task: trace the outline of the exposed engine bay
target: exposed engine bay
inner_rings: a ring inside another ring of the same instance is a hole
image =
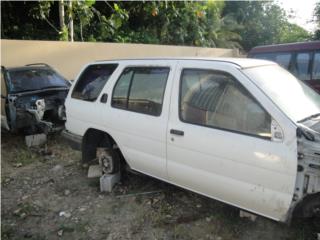
[[[320,216],[320,124],[319,120],[315,121],[311,121],[311,120],[300,126],[297,130],[297,134],[298,160],[297,172],[296,187],[295,192],[293,200],[293,204],[297,206],[297,210],[302,217]]]
[[[7,102],[6,109],[8,120],[8,124],[11,131],[21,130],[22,129],[28,131],[29,133],[42,132],[48,133],[62,129],[64,125],[65,119],[64,102],[68,92],[68,89],[63,89],[54,89],[42,90],[17,94],[13,94],[8,96]]]

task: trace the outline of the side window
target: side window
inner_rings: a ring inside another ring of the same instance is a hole
[[[298,53],[296,57],[296,61],[295,66],[293,70],[293,72],[296,76],[298,78],[301,80],[310,80],[310,75],[311,77],[310,70],[310,64],[311,54],[309,53]]]
[[[253,58],[262,59],[266,60],[275,61],[275,59],[276,55],[273,53],[259,53],[255,54],[252,56]]]
[[[280,53],[282,54],[277,54],[275,58],[275,61],[284,68],[287,69],[289,68],[289,66],[292,54],[288,53]]]
[[[283,68],[288,69],[289,67],[290,62],[292,54],[290,53],[260,53],[262,54],[257,54],[253,56],[255,58],[267,60],[276,62],[277,63],[283,67]]]
[[[113,91],[112,102],[112,106],[114,107],[151,115],[158,116],[161,114],[163,98],[167,80],[170,69],[166,67],[131,67],[125,69],[118,80],[115,86]]]
[[[181,93],[180,100],[180,117],[182,121],[193,124],[219,128],[267,138],[271,138],[271,117],[256,101],[243,86],[234,79],[231,75],[224,73],[208,70],[203,70],[185,69],[182,74],[180,89]]]
[[[128,94],[131,80],[133,75],[133,71],[132,70],[127,68],[127,69],[124,70],[116,84],[116,85],[113,91],[112,104],[113,107],[125,109],[128,107]]]
[[[95,64],[97,65],[92,65],[85,69],[83,73],[81,75],[75,86],[71,96],[74,98],[83,100],[88,101],[95,101],[98,97],[104,86],[118,65],[116,64]]]
[[[320,80],[320,52],[316,52],[314,56],[313,69],[312,76],[313,80]]]

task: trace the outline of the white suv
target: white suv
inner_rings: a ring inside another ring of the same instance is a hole
[[[121,164],[126,164],[132,169],[201,194],[278,221],[289,221],[295,209],[304,216],[320,215],[320,96],[277,64],[268,61],[248,59],[136,59],[134,60],[114,60],[91,63],[85,67],[72,87],[66,100],[66,130],[63,134],[74,146],[82,150],[83,161],[89,161],[96,158],[98,149],[105,148],[111,153],[109,173],[119,171]]]

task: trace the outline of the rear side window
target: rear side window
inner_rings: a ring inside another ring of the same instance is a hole
[[[125,69],[118,80],[116,84],[113,92],[112,101],[112,107],[119,108],[141,113],[157,116],[161,114],[164,93],[168,76],[170,69],[166,67],[131,67]]]
[[[110,77],[117,67],[119,65],[115,64],[98,64],[96,65],[92,65],[86,68],[82,74],[81,75],[75,86],[71,96],[74,98],[83,100],[88,101],[95,101],[98,97],[103,88]]]
[[[257,102],[242,85],[235,80],[231,75],[225,73],[208,70],[203,70],[185,69],[182,74],[180,89],[180,117],[182,121],[193,124],[223,129],[266,138],[271,138],[271,117]]]
[[[275,58],[275,61],[280,65],[286,69],[290,68],[289,67],[289,66],[291,59],[292,54],[288,53],[284,53],[280,54],[277,54]]]
[[[275,54],[273,53],[260,53],[252,55],[253,58],[262,59],[273,61],[275,61]]]
[[[296,57],[296,61],[293,70],[294,75],[301,80],[310,80],[311,76],[310,71],[310,67],[311,53],[307,53],[307,52],[305,53],[298,53]]]
[[[320,80],[320,52],[316,52],[314,56],[313,68],[313,72],[312,76],[313,80]]]

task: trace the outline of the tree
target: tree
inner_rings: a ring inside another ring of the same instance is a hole
[[[29,39],[67,40],[82,41],[120,42],[145,43],[180,45],[210,47],[241,48],[248,50],[255,46],[259,45],[309,40],[310,34],[300,27],[288,22],[288,17],[284,10],[273,2],[267,1],[170,1],[149,1],[143,2],[121,1],[117,2],[86,0],[61,0],[57,1],[19,2],[2,2],[2,38]]]
[[[272,1],[241,1],[237,2],[226,2],[226,5],[224,9],[224,15],[231,14],[235,18],[237,22],[244,27],[238,32],[242,39],[240,43],[245,50],[249,50],[253,47],[261,45],[284,43],[309,40],[311,36],[307,31],[295,24],[289,23],[287,14],[282,8]]]
[[[311,39],[313,35],[298,25],[287,22],[282,25],[281,30],[279,37],[279,43],[283,43],[300,42],[306,41]]]
[[[320,40],[320,2],[317,2],[315,6],[314,12],[315,22],[316,23],[318,28],[315,32],[313,38],[316,40]]]

